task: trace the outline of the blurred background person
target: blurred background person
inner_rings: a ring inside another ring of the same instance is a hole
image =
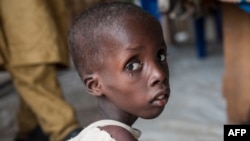
[[[206,32],[204,28],[205,20],[209,13],[213,12],[214,17],[216,25],[216,30],[217,34],[216,38],[219,42],[221,39],[224,52],[224,56],[225,64],[223,77],[222,81],[222,94],[226,100],[227,124],[244,124],[250,122],[250,97],[249,93],[250,89],[250,67],[249,63],[250,55],[249,57],[250,50],[249,46],[250,22],[250,0],[158,0],[159,4],[159,10],[163,13],[167,14],[172,20],[177,20],[194,19],[195,43],[196,48],[198,57],[202,59],[208,57],[205,36]],[[167,34],[170,35],[171,33]]]
[[[23,1],[15,0],[0,0],[0,61],[1,69],[4,69],[9,72],[20,97],[20,103],[17,116],[18,124],[18,134],[15,140],[18,141],[34,141],[38,140],[44,141],[48,140],[55,141],[62,141],[78,132],[80,128],[73,108],[64,100],[60,86],[57,77],[57,69],[65,68],[69,67],[69,59],[68,50],[66,44],[66,32],[69,20],[65,2],[64,0],[27,0]]]
[[[225,69],[223,77],[223,95],[227,102],[227,109],[228,123],[233,124],[241,124],[250,123],[250,65],[248,60],[250,59],[250,54],[249,56],[250,50],[249,46],[250,42],[249,40],[250,30],[250,0],[222,0],[223,26],[223,45],[225,53],[224,52],[225,64]]]

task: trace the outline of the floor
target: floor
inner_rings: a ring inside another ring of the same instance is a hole
[[[143,132],[140,141],[206,141],[223,141],[223,126],[226,122],[226,105],[222,95],[222,89],[223,63],[223,50],[220,44],[210,44],[208,47],[208,56],[204,59],[197,59],[194,46],[170,46],[168,52],[168,58],[170,73],[171,96],[167,105],[163,113],[157,119],[149,120],[139,119],[134,125],[134,127],[139,129]],[[76,110],[78,118],[82,126],[85,126],[90,123],[95,116],[97,103],[94,98],[86,93],[83,88],[80,80],[73,66],[72,66],[70,70],[62,71],[58,74],[66,100],[73,105]],[[0,141],[12,141],[17,129],[15,119],[15,115],[18,103],[18,96],[6,72],[0,72]]]

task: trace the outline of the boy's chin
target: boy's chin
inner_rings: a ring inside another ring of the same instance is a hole
[[[154,113],[149,114],[151,115],[142,116],[139,118],[148,119],[152,119],[156,118],[161,115],[161,114],[163,111],[163,109]]]

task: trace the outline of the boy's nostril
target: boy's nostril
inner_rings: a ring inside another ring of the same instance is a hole
[[[160,80],[154,80],[156,81],[152,81],[150,85],[150,86],[154,86],[158,84],[159,82],[160,84]]]
[[[166,77],[162,76],[163,77],[156,77],[152,78],[150,82],[150,86],[154,86],[160,84],[166,84],[167,80]]]
[[[151,77],[149,82],[151,87],[152,86],[159,84],[160,83],[162,83],[163,84],[167,82],[166,76],[167,77],[166,75],[168,75],[164,72],[165,71],[160,68],[157,69],[155,69],[155,70],[151,72]]]

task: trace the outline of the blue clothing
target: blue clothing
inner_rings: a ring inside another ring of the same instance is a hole
[[[249,4],[246,0],[242,0],[241,3],[238,4],[239,7],[246,12],[250,14],[250,2]]]

